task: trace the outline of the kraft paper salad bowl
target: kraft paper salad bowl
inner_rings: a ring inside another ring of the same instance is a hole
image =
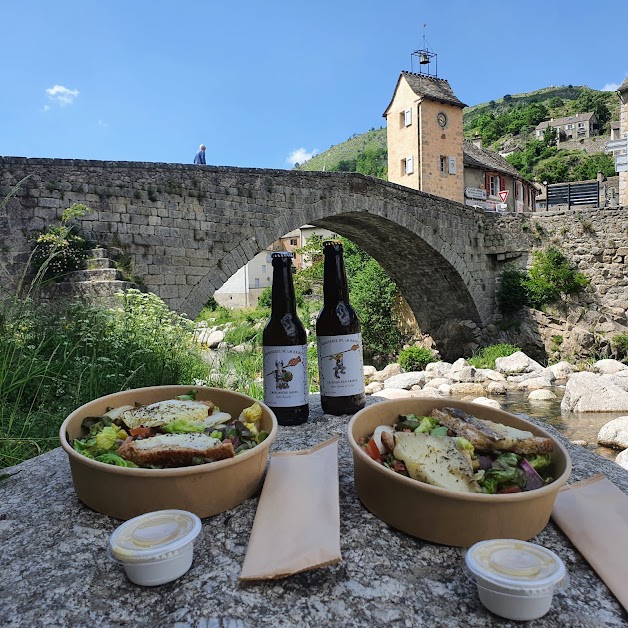
[[[406,398],[384,401],[368,406],[355,414],[348,426],[348,440],[353,452],[355,489],[364,506],[376,516],[393,527],[416,537],[439,544],[468,547],[480,541],[497,538],[507,538],[527,541],[542,531],[547,524],[559,489],[568,481],[572,466],[570,457],[564,446],[543,429],[510,413],[475,403],[441,398]],[[395,472],[372,459],[361,445],[362,440],[371,436],[378,426],[397,424],[400,415],[413,414],[426,417],[432,410],[445,407],[457,408],[473,416],[531,432],[536,436],[551,438],[553,442],[551,473],[554,481],[538,489],[512,494],[493,494],[458,492],[427,484]]]
[[[96,461],[81,454],[72,447],[74,438],[85,438],[85,429],[81,426],[84,418],[101,416],[111,408],[139,404],[146,405],[187,394],[193,389],[197,391],[196,400],[210,400],[223,411],[230,413],[236,419],[243,410],[258,401],[246,395],[222,389],[196,386],[156,386],[129,390],[108,395],[92,401],[78,408],[67,417],[60,428],[61,445],[68,455],[75,491],[80,501],[95,511],[124,520],[152,511],[174,509],[190,511],[202,518],[211,516],[235,507],[254,494],[261,486],[270,447],[276,436],[278,427],[275,415],[265,404],[259,402],[262,409],[260,428],[268,432],[267,438],[257,445],[231,458],[203,464],[173,468],[127,468]]]

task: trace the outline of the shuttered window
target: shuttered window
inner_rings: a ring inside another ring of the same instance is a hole
[[[449,157],[448,160],[448,166],[449,174],[456,174],[456,158],[454,157]]]
[[[404,112],[404,126],[410,126],[412,123],[412,110],[407,108]]]
[[[405,160],[405,174],[408,175],[413,173],[413,158],[412,156],[408,156]]]

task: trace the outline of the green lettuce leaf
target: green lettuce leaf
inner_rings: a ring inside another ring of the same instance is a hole
[[[205,428],[205,424],[201,421],[195,421],[183,418],[180,418],[160,427],[162,431],[170,433],[181,433],[204,432]]]

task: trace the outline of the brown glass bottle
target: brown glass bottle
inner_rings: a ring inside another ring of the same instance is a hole
[[[356,313],[349,303],[348,287],[341,242],[328,241],[323,244],[324,258],[324,304],[316,323],[319,375],[321,394],[321,404],[324,412],[335,415],[346,414],[353,414],[365,406],[364,380],[361,329],[360,322]]]
[[[273,271],[271,315],[263,331],[263,361],[264,401],[274,412],[280,425],[297,425],[306,422],[309,412],[309,394],[307,356],[307,339],[304,326],[298,318],[292,276],[293,270],[291,253],[271,253]]]

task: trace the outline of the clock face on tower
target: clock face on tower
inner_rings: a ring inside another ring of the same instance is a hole
[[[440,111],[437,115],[437,122],[440,127],[443,128],[447,125],[447,117],[445,113],[441,112]]]

